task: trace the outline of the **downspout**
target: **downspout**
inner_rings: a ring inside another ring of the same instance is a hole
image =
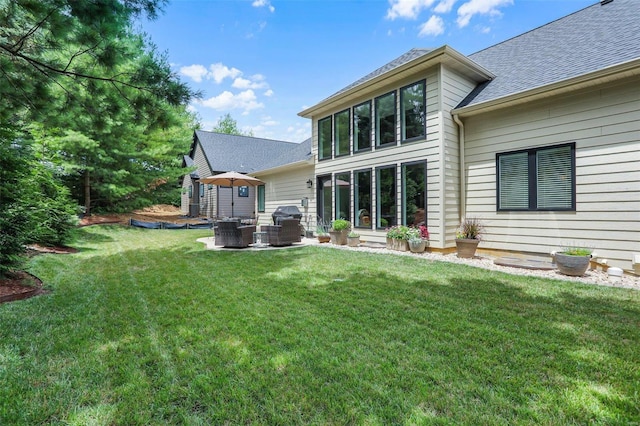
[[[459,202],[460,206],[460,221],[462,222],[466,215],[466,190],[465,155],[465,137],[464,124],[459,117],[458,114],[453,114],[453,118],[459,128],[458,136],[459,142],[459,164],[460,196]]]

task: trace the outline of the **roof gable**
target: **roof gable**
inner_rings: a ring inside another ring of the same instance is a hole
[[[196,130],[194,136],[194,144],[199,143],[212,171],[216,172],[235,171],[245,173],[251,173],[262,170],[293,162],[301,161],[304,153],[310,155],[310,143],[308,151],[304,146],[304,142],[298,143],[251,137]]]

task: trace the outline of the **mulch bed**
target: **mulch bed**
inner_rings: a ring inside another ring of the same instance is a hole
[[[42,289],[43,283],[39,278],[24,271],[15,271],[10,273],[8,277],[0,280],[0,303],[22,300],[28,298],[41,294],[47,293],[48,292]]]

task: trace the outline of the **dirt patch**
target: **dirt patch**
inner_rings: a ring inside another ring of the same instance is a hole
[[[21,300],[41,294],[45,294],[47,292],[42,289],[43,285],[42,281],[38,278],[24,271],[16,271],[10,273],[6,278],[0,279],[0,303],[4,303],[14,301]]]
[[[162,204],[148,207],[134,211],[130,213],[122,214],[96,215],[86,216],[81,219],[79,226],[86,226],[100,224],[119,224],[128,225],[130,219],[148,222],[165,222],[179,224],[189,223],[192,224],[202,223],[202,220],[198,218],[192,218],[184,216],[179,208],[171,205]]]

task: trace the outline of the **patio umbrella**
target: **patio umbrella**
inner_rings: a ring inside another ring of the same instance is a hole
[[[256,178],[233,171],[230,171],[200,179],[201,183],[213,184],[219,186],[257,186],[264,183]],[[234,211],[233,190],[232,192],[232,200],[231,204],[232,208],[232,218],[234,215]]]

